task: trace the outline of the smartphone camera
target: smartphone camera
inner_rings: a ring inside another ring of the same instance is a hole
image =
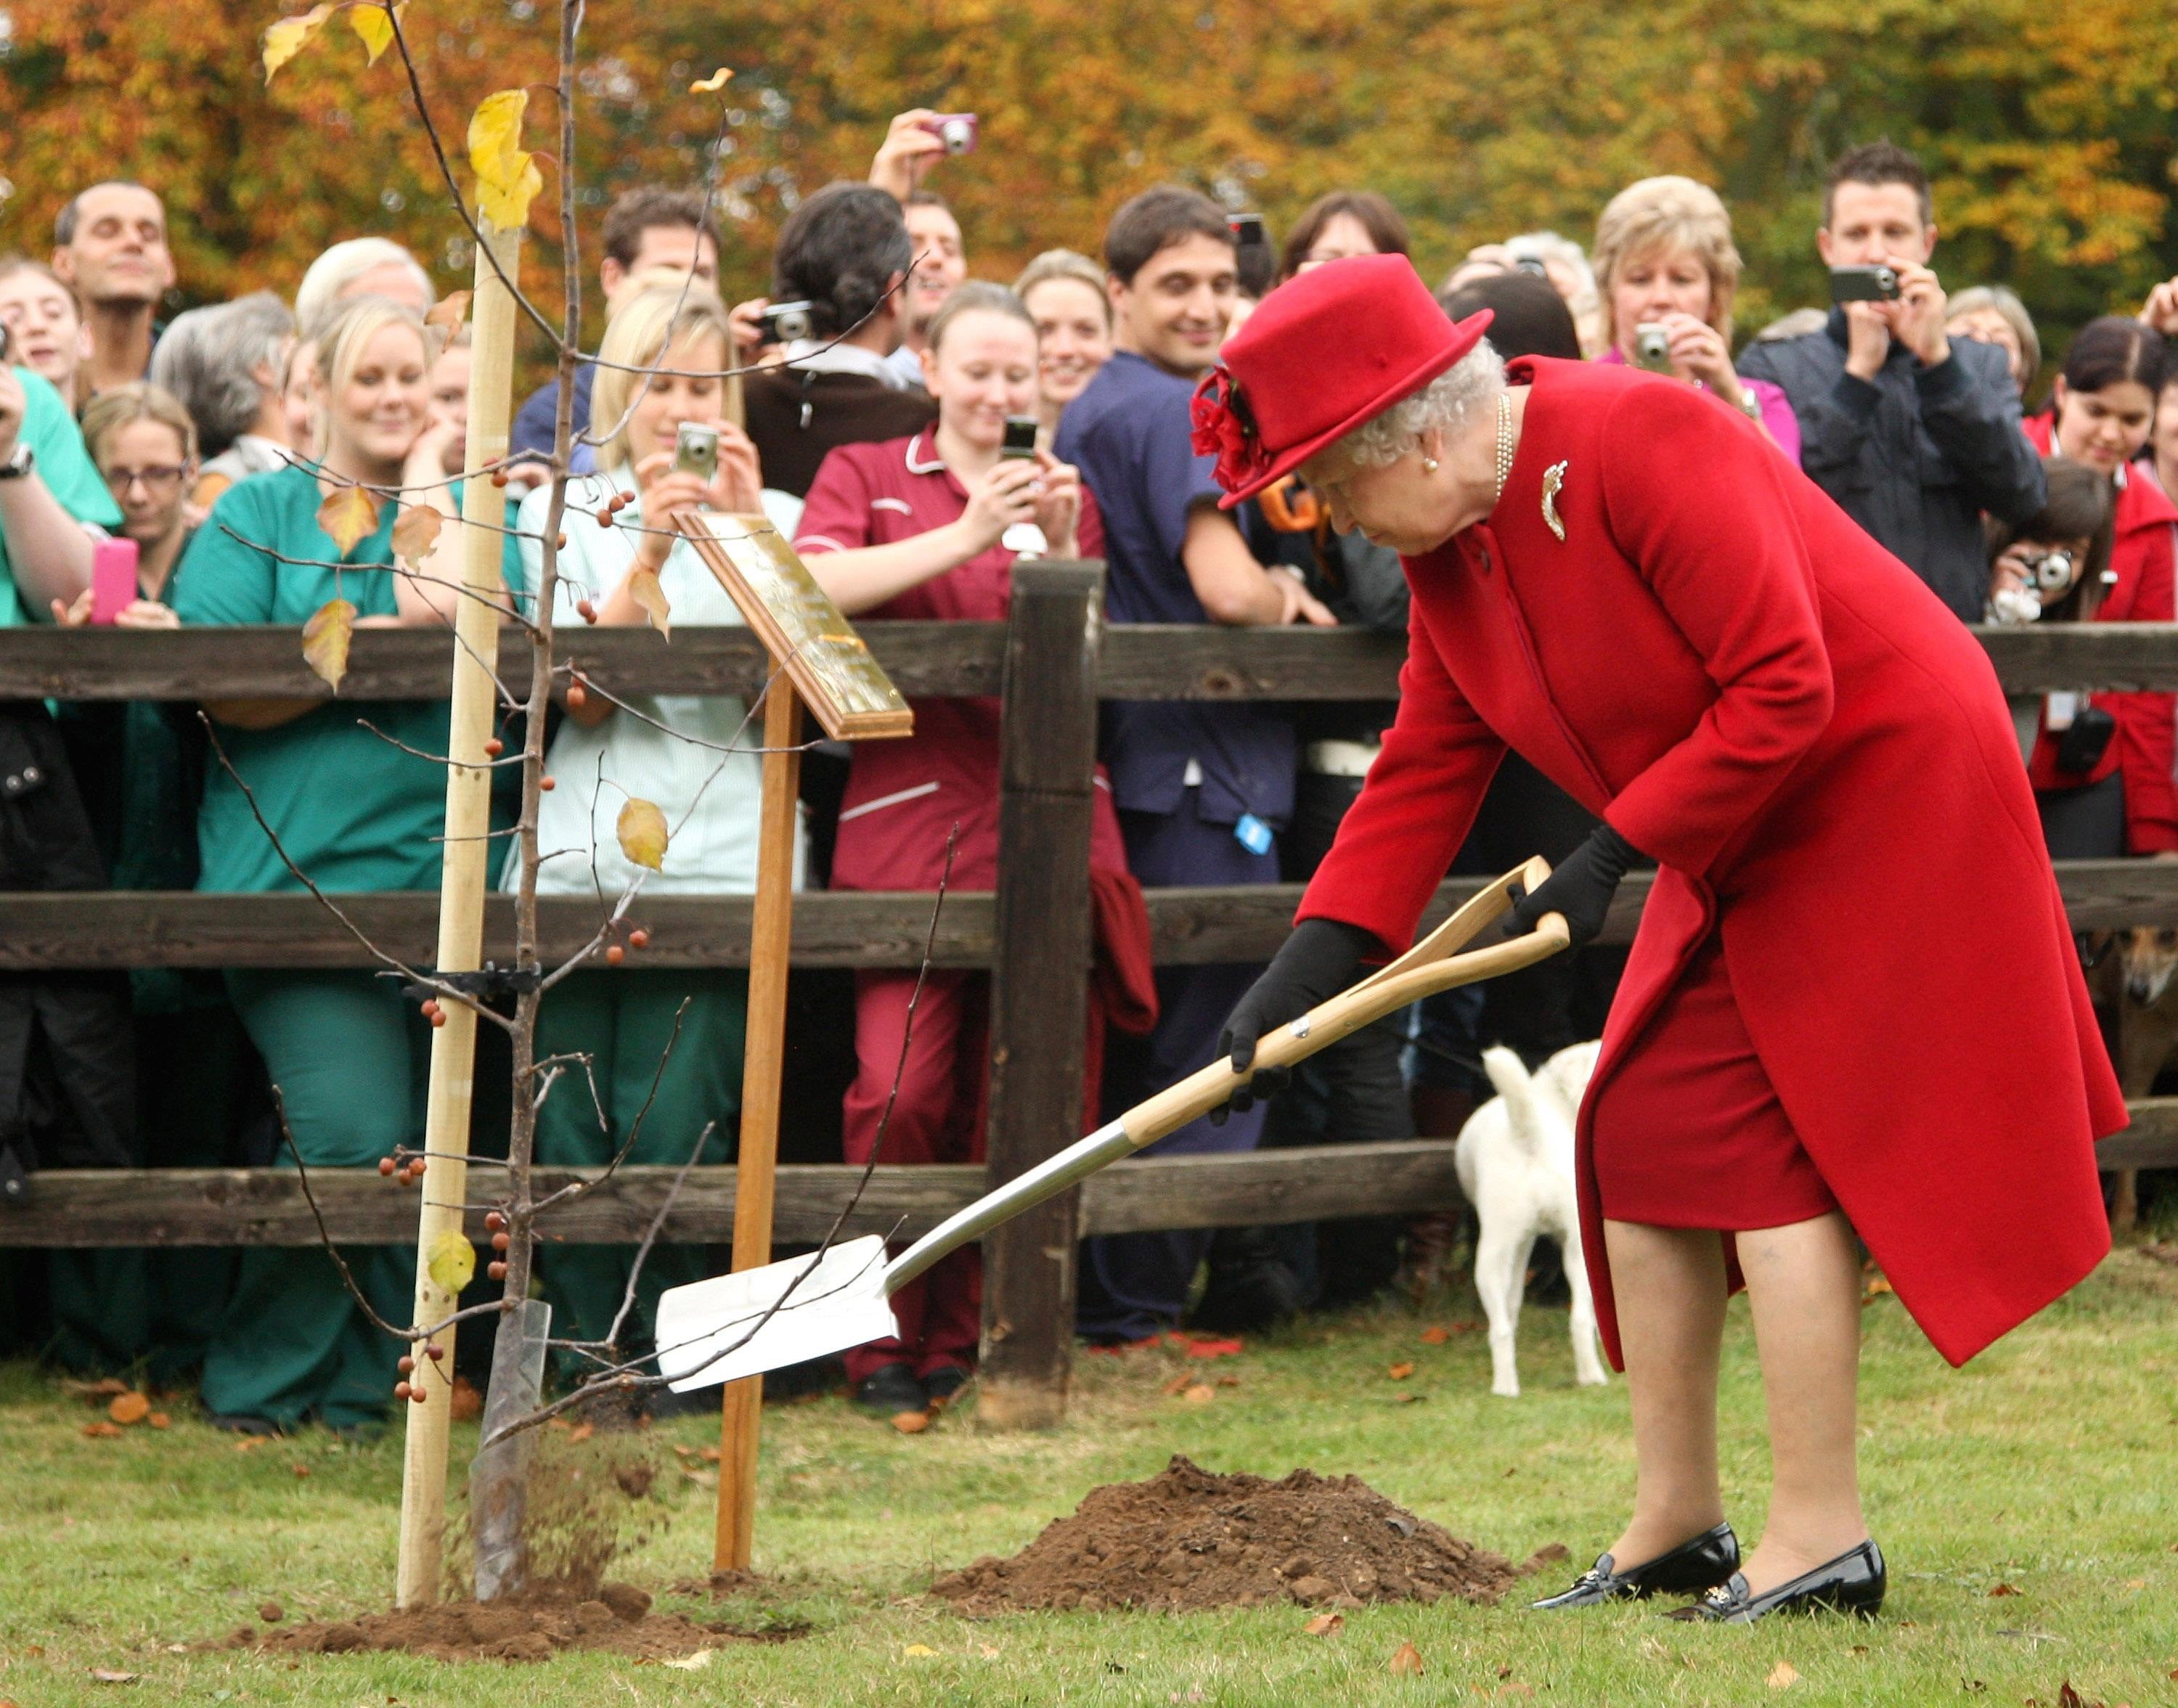
[[[813,303],[805,300],[771,305],[758,319],[760,341],[766,345],[780,344],[811,338],[813,335]]]
[[[1256,213],[1240,213],[1229,216],[1228,224],[1237,245],[1267,246],[1268,242],[1267,229],[1263,216]]]
[[[1036,457],[1040,423],[1036,417],[1010,416],[1006,419],[999,455],[1002,460],[1032,460]]]
[[[1639,368],[1655,374],[1670,374],[1672,366],[1667,330],[1659,323],[1643,323],[1637,326],[1635,334],[1634,362]]]
[[[1900,283],[1896,271],[1887,265],[1836,266],[1831,270],[1832,298],[1835,304],[1858,301],[1886,301],[1897,299],[1900,295]]]
[[[979,118],[975,113],[939,114],[925,123],[924,128],[939,138],[949,155],[964,155],[973,151],[978,144]]]
[[[718,464],[720,435],[715,428],[702,424],[683,422],[678,425],[673,467],[676,471],[696,474],[708,484],[716,478]]]

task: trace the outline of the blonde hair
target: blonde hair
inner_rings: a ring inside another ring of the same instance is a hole
[[[342,293],[358,279],[383,266],[404,267],[428,304],[435,298],[429,276],[413,254],[398,244],[382,237],[363,237],[337,243],[321,253],[309,267],[297,291],[294,315],[304,337],[315,337],[326,328],[345,300]]]
[[[419,315],[404,304],[386,298],[367,296],[342,301],[311,342],[315,359],[316,401],[315,436],[321,455],[328,443],[332,402],[351,381],[366,347],[377,333],[393,325],[406,327],[416,334],[426,370],[436,358],[437,341]]]
[[[1612,305],[1612,287],[1617,271],[1634,258],[1663,250],[1683,249],[1691,251],[1704,265],[1711,287],[1708,324],[1728,342],[1732,335],[1732,309],[1743,263],[1733,243],[1729,213],[1715,191],[1691,178],[1672,175],[1643,179],[1622,190],[1606,206],[1599,220],[1592,260],[1602,302],[1606,343],[1616,345],[1619,336]]]
[[[625,298],[609,323],[599,348],[599,361],[592,388],[591,419],[593,431],[610,430],[611,436],[596,446],[599,469],[610,469],[633,462],[627,418],[646,382],[643,370],[659,363],[668,351],[706,334],[718,337],[729,356],[735,346],[723,302],[709,291],[677,277],[674,282],[646,287]]]
[[[83,438],[94,462],[103,467],[101,451],[104,443],[120,429],[139,420],[149,420],[174,430],[183,448],[183,463],[194,463],[198,451],[195,425],[185,408],[172,392],[150,382],[134,382],[100,392],[85,409],[80,424]]]
[[[1053,249],[1037,255],[1025,268],[1012,287],[1014,294],[1025,304],[1031,292],[1039,285],[1055,280],[1070,280],[1087,285],[1098,301],[1108,331],[1113,325],[1113,310],[1108,293],[1106,271],[1086,255],[1065,249]]]

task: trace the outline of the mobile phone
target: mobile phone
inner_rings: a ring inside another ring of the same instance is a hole
[[[1833,266],[1831,270],[1831,296],[1834,304],[1856,301],[1896,300],[1900,295],[1900,284],[1896,271],[1887,265]]]
[[[694,473],[708,484],[715,479],[718,468],[719,433],[715,428],[698,423],[679,423],[673,467],[676,472]]]
[[[1669,337],[1666,328],[1659,323],[1640,323],[1635,329],[1634,365],[1649,372],[1666,375],[1672,373],[1672,364],[1669,349]]]
[[[1263,216],[1257,213],[1250,212],[1229,215],[1228,225],[1237,245],[1267,246],[1268,243],[1267,228]]]
[[[813,302],[803,300],[771,305],[759,318],[760,342],[766,345],[780,344],[811,337],[813,333]]]
[[[1002,460],[1034,459],[1037,454],[1037,444],[1040,426],[1038,418],[1024,416],[1010,416],[1006,419],[999,455]]]
[[[92,571],[93,605],[90,621],[94,625],[112,626],[121,611],[141,597],[138,578],[139,545],[135,540],[123,538],[101,540],[94,545]]]
[[[962,155],[974,151],[978,140],[979,118],[975,113],[938,114],[923,122],[922,128],[940,138],[949,155]]]

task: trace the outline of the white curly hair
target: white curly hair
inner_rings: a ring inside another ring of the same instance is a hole
[[[1493,406],[1508,385],[1504,362],[1486,337],[1464,358],[1426,386],[1393,403],[1318,454],[1333,468],[1387,468],[1416,447],[1426,434],[1435,430],[1449,437]]]

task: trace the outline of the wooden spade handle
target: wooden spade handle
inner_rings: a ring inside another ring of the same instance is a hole
[[[1259,1040],[1252,1067],[1246,1074],[1234,1074],[1228,1059],[1214,1062],[1130,1109],[1120,1119],[1132,1149],[1139,1150],[1219,1106],[1262,1069],[1289,1066],[1423,996],[1517,971],[1568,948],[1570,933],[1562,914],[1544,915],[1533,933],[1464,954],[1436,954],[1415,962],[1444,930],[1370,978],[1333,997],[1293,1022],[1276,1026]],[[1508,906],[1504,885],[1524,877],[1524,872],[1498,881],[1475,902],[1494,895],[1496,910],[1469,923],[1469,934]]]

